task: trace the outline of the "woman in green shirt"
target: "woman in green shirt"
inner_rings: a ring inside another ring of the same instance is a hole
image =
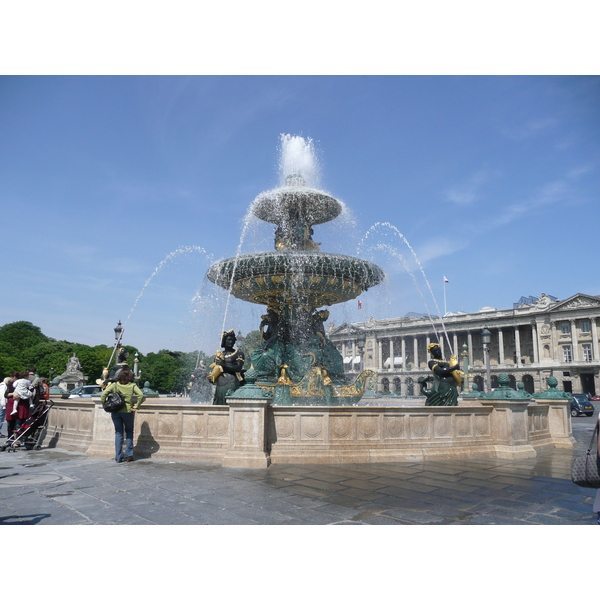
[[[123,396],[125,401],[125,405],[120,411],[116,412],[110,413],[115,429],[115,462],[129,462],[133,461],[133,441],[134,419],[135,413],[144,401],[144,397],[142,392],[134,382],[134,376],[131,370],[124,368],[118,374],[116,382],[109,385],[101,394],[101,400],[103,405],[108,394],[114,391],[119,391]],[[126,445],[125,452],[123,456],[123,430],[125,430]],[[137,399],[134,404],[133,397],[136,396]]]

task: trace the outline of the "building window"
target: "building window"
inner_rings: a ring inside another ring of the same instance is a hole
[[[572,356],[571,347],[570,345],[566,345],[564,346],[563,347],[563,361],[567,363],[573,362],[572,361]]]
[[[561,325],[561,330],[563,335],[570,334],[571,331],[569,322],[563,322]]]
[[[591,344],[583,344],[582,346],[584,361],[587,362],[591,362],[592,360],[592,349]]]
[[[590,322],[587,320],[585,320],[581,322],[581,332],[584,333],[589,333],[590,331]]]

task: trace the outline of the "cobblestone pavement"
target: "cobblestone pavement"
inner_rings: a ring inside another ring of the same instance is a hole
[[[0,453],[0,524],[182,524],[354,524],[540,524],[573,525],[596,524],[596,516],[591,510],[595,491],[577,487],[570,481],[570,468],[574,455],[586,448],[596,419],[574,419],[574,435],[580,444],[575,451],[555,450],[540,452],[535,459],[521,460],[482,459],[335,465],[273,465],[267,469],[232,469],[209,463],[146,459],[120,464],[108,459],[88,457],[80,453],[49,449]]]

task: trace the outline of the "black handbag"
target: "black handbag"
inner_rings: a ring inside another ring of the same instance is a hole
[[[110,413],[117,412],[125,407],[125,400],[121,392],[116,390],[108,394],[103,404],[103,407],[105,411]]]
[[[593,488],[600,489],[600,473],[599,475],[600,461],[597,445],[594,443],[598,435],[600,424],[600,420],[596,425],[589,447],[586,452],[586,454],[575,459],[572,466],[572,482],[581,487]]]

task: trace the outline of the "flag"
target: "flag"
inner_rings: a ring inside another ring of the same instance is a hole
[[[449,283],[449,281],[444,275],[444,283]]]
[[[358,304],[358,309],[362,309],[362,303],[359,299]]]

